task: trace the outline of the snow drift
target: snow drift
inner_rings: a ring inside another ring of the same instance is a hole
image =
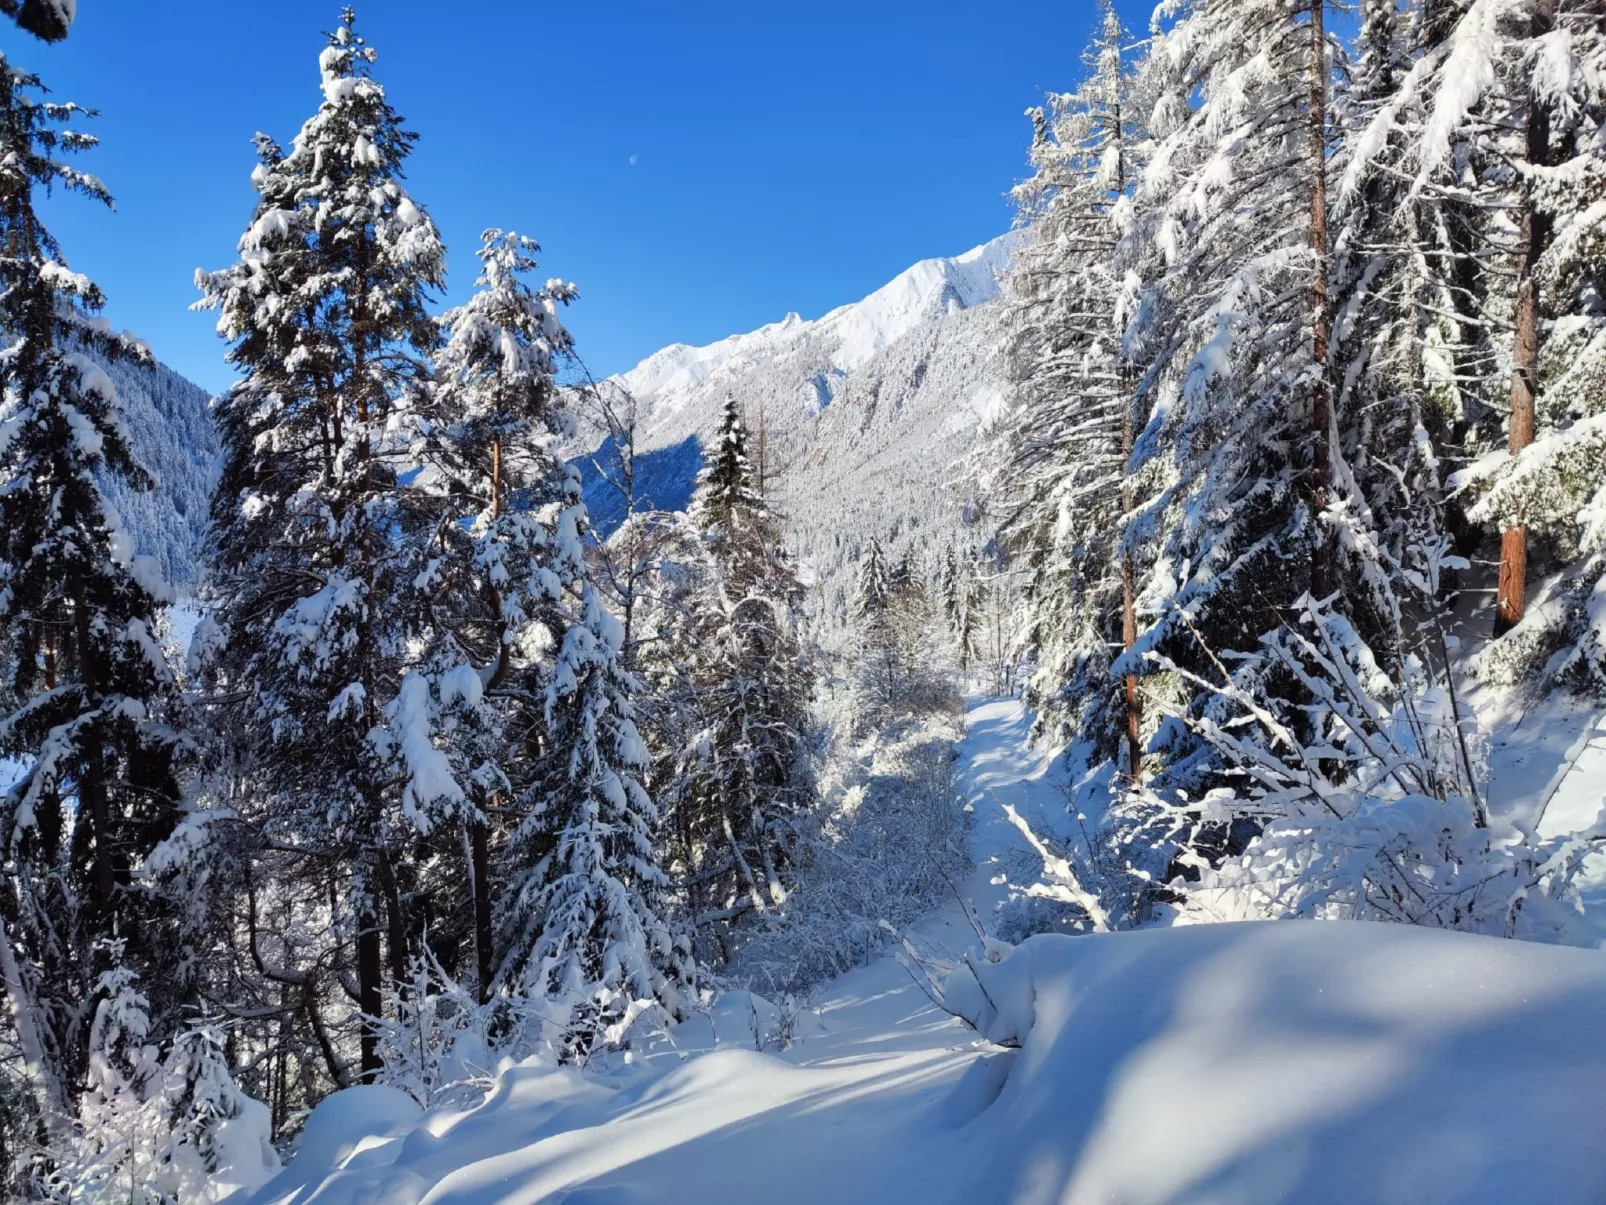
[[[1041,936],[949,980],[949,1004],[969,1014],[991,1042],[936,1009],[888,959],[838,981],[808,1035],[784,1050],[766,1051],[756,1005],[694,1020],[654,1049],[600,1074],[524,1065],[502,1069],[485,1101],[469,1111],[425,1113],[390,1089],[349,1089],[319,1107],[289,1168],[247,1200],[257,1205],[573,1202],[882,1202],[1251,1203],[1600,1202],[1606,1191],[1606,954],[1379,924],[1284,922],[1179,928],[1087,937]]]

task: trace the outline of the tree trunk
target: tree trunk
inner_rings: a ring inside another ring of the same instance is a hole
[[[1309,502],[1314,530],[1314,545],[1310,579],[1311,594],[1318,599],[1327,596],[1333,589],[1332,543],[1320,520],[1328,504],[1332,473],[1331,461],[1332,393],[1328,376],[1329,326],[1327,203],[1326,171],[1328,88],[1323,0],[1312,0],[1310,13],[1309,94],[1309,166],[1311,177],[1311,222],[1310,245],[1313,259],[1310,298],[1313,331],[1312,352],[1314,364],[1313,396],[1310,414],[1312,449],[1309,489]]]
[[[496,661],[486,685],[488,689],[496,689],[504,683],[511,670],[511,654],[503,626],[504,622],[502,614],[503,598],[499,588],[490,586],[492,604],[496,613],[497,637],[498,644]],[[491,440],[491,494],[490,507],[493,524],[500,517],[502,488],[502,442],[499,434]]]
[[[4,917],[0,917],[0,978],[10,1005],[25,1077],[36,1085],[44,1113],[42,1123],[45,1134],[52,1138],[61,1136],[65,1128],[67,1115],[60,1081],[48,1061],[33,1002],[23,981],[5,925]]]
[[[477,819],[468,823],[468,851],[471,903],[478,983],[478,999],[484,1004],[489,998],[494,971],[489,856],[489,829],[487,820]],[[511,652],[502,629],[502,595],[496,587],[491,586],[492,600],[497,612],[498,644],[496,662],[486,685],[493,689],[502,685],[511,671]],[[491,441],[491,514],[493,522],[501,515],[503,450],[501,436],[497,434]]]
[[[361,1028],[360,1047],[362,1077],[364,1082],[374,1083],[382,1066],[378,1046],[378,1022],[383,1010],[382,993],[383,965],[379,919],[370,899],[365,899],[358,916],[357,958],[359,1006],[365,1015]]]
[[[1121,434],[1121,504],[1123,517],[1132,512],[1133,500],[1129,467],[1135,443],[1135,426],[1133,412],[1134,381],[1125,359],[1125,351],[1120,351],[1118,378],[1122,411]],[[1135,782],[1141,771],[1141,740],[1142,718],[1137,674],[1129,671],[1124,680],[1129,777]],[[1137,627],[1135,608],[1136,573],[1133,555],[1123,540],[1121,559],[1123,589],[1122,612],[1123,651],[1129,653],[1136,645]],[[1118,104],[1115,110],[1115,135],[1118,152],[1116,188],[1117,195],[1124,195],[1127,187],[1124,148],[1125,131],[1123,110]],[[1121,348],[1120,332],[1116,331],[1115,347]]]
[[[1523,250],[1517,291],[1508,437],[1509,452],[1514,456],[1533,443],[1540,347],[1537,287],[1534,277],[1537,264],[1550,242],[1553,221],[1535,208],[1531,194],[1524,201],[1520,221]],[[1524,617],[1527,567],[1526,528],[1518,526],[1503,530],[1494,633],[1497,638],[1512,629]],[[1529,96],[1526,126],[1527,158],[1530,165],[1546,164],[1549,136],[1548,116],[1536,98]],[[1531,31],[1536,37],[1550,30],[1554,12],[1554,0],[1541,0],[1531,20]]]
[[[474,932],[479,991],[478,996],[481,1004],[489,1000],[494,970],[491,895],[489,877],[489,826],[484,820],[472,820],[469,824],[469,852]]]
[[[378,878],[384,897],[386,913],[386,935],[392,983],[397,991],[405,994],[410,977],[408,962],[407,919],[394,864],[388,851],[382,847],[377,851],[376,862]]]
[[[116,882],[109,801],[107,796],[103,751],[101,741],[92,735],[83,747],[84,760],[83,779],[79,785],[80,795],[92,828],[92,929],[101,934],[110,934]],[[93,652],[91,625],[82,580],[75,577],[73,584],[75,597],[74,618],[78,660],[87,706],[91,709],[99,705],[100,697],[99,667]]]

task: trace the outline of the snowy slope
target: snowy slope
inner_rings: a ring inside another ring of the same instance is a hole
[[[210,408],[210,393],[158,362],[144,367],[133,361],[100,361],[115,385],[132,435],[135,455],[154,481],[150,492],[133,491],[116,478],[108,483],[108,494],[133,542],[136,554],[156,557],[168,579],[184,593],[190,592],[199,580],[201,543],[207,523],[211,492],[218,473],[219,442]]]
[[[945,545],[961,521],[965,462],[1002,396],[994,355],[1000,274],[1006,264],[1012,236],[1003,236],[957,257],[921,261],[864,299],[808,321],[790,313],[782,321],[699,348],[673,344],[612,381],[631,391],[641,406],[640,448],[677,473],[693,466],[692,458],[667,452],[706,442],[729,395],[743,403],[750,426],[766,429],[771,493],[792,520],[793,542],[818,586],[811,601],[829,621],[842,615],[860,542],[874,533],[898,555],[905,549]],[[587,499],[608,523],[614,510],[600,489]],[[685,493],[685,484],[659,480],[658,494],[672,500]]]
[[[1606,1188],[1606,955],[1585,951],[1383,925],[1285,921],[1031,940],[980,973],[988,991],[954,991],[998,1045],[937,1009],[897,963],[885,957],[826,986],[797,1019],[789,1048],[767,1040],[777,1019],[765,1003],[737,993],[631,1062],[590,1074],[526,1065],[503,1069],[481,1105],[426,1114],[396,1090],[366,1087],[334,1095],[312,1115],[297,1159],[247,1200],[255,1205],[586,1203],[590,1205],[861,1202],[1321,1203],[1599,1202]],[[963,889],[972,910],[985,915],[1003,894],[993,879],[1025,851],[1002,812],[1006,803],[1029,814],[1051,806],[1050,760],[1020,744],[1030,719],[1015,701],[975,704],[960,769],[974,817],[976,872]],[[950,958],[973,939],[957,903],[913,932],[922,954]]]

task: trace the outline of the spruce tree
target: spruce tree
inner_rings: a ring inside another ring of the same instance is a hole
[[[465,793],[473,938],[481,994],[531,1000],[548,1020],[546,1037],[564,1058],[582,1057],[635,1000],[651,1000],[678,1016],[691,975],[687,952],[668,924],[668,882],[655,849],[659,816],[642,783],[651,760],[635,724],[632,696],[640,687],[621,664],[623,632],[588,578],[583,546],[590,533],[577,471],[562,456],[576,426],[556,387],[554,371],[573,345],[557,314],[577,293],[559,280],[534,289],[522,278],[535,267],[533,241],[491,229],[482,237],[480,288],[467,304],[446,314],[426,448],[456,512],[473,516],[468,528],[442,527],[428,658],[442,684],[468,670],[483,688],[435,736]],[[491,809],[518,816],[498,848],[491,849]]]
[[[1092,760],[1112,759],[1123,741],[1128,749],[1122,767],[1135,774],[1140,750],[1141,718],[1135,669],[1117,685],[1111,674],[1112,649],[1131,646],[1136,636],[1134,549],[1124,540],[1123,516],[1132,508],[1133,375],[1121,344],[1129,313],[1118,246],[1139,164],[1143,132],[1125,47],[1128,37],[1111,3],[1104,1],[1093,40],[1083,57],[1086,76],[1076,92],[1050,96],[1050,110],[1033,109],[1032,177],[1014,190],[1024,239],[1012,259],[1006,360],[1013,379],[1013,406],[1004,433],[998,491],[1005,511],[1003,529],[1013,557],[1033,570],[1028,595],[1032,653],[1037,667],[1028,691],[1042,728],[1076,739]]]
[[[1499,48],[1502,61],[1528,64],[1514,108],[1523,115],[1524,154],[1519,191],[1511,200],[1521,233],[1512,376],[1513,403],[1508,448],[1465,470],[1459,480],[1475,500],[1469,515],[1476,521],[1497,523],[1503,533],[1499,625],[1510,634],[1483,657],[1491,677],[1522,676],[1535,670],[1595,693],[1606,693],[1606,611],[1599,601],[1606,570],[1606,349],[1606,318],[1600,301],[1606,289],[1606,143],[1606,24],[1598,5],[1562,0],[1537,7],[1529,22],[1501,27],[1513,41]],[[1542,608],[1523,614],[1527,531],[1543,535],[1565,566]],[[1524,405],[1532,405],[1532,433],[1521,431]]]
[[[407,842],[432,830],[431,805],[395,775],[390,729],[413,643],[426,626],[433,581],[429,544],[443,522],[440,499],[413,475],[420,440],[419,401],[438,331],[424,306],[443,280],[444,252],[436,227],[402,186],[403,166],[415,143],[370,71],[376,54],[356,33],[349,8],[320,56],[323,101],[286,152],[260,137],[256,212],[234,267],[198,278],[243,378],[218,404],[226,460],[213,505],[212,598],[226,642],[216,670],[234,734],[249,747],[251,816],[267,841],[299,849],[325,867],[329,897],[336,902],[334,965],[355,975],[362,1012],[378,1017],[388,970],[391,979],[404,979],[413,931],[405,899]],[[365,1021],[361,1041],[363,1073],[378,1072],[377,1031]]]
[[[1337,589],[1339,568],[1328,513],[1334,498],[1326,223],[1327,82],[1334,50],[1322,29],[1321,6],[1193,0],[1165,13],[1141,85],[1156,99],[1150,122],[1154,137],[1122,243],[1134,270],[1146,275],[1126,341],[1135,359],[1136,404],[1148,419],[1135,438],[1131,468],[1145,485],[1128,534],[1149,547],[1138,607],[1149,615],[1115,672],[1153,672],[1156,652],[1207,678],[1217,673],[1211,658],[1225,656],[1250,675],[1261,636],[1277,628],[1296,599]],[[1162,723],[1155,746],[1177,780],[1190,786],[1213,772],[1213,761],[1184,722]],[[1190,691],[1182,716],[1220,708],[1213,693]]]
[[[503,993],[541,1002],[551,1044],[565,1060],[585,1057],[638,1001],[653,1002],[677,1019],[690,1007],[693,976],[689,949],[668,923],[669,883],[654,847],[659,815],[641,782],[651,760],[635,724],[631,697],[638,683],[619,666],[623,626],[604,609],[594,586],[577,582],[577,608],[563,634],[554,662],[544,674],[545,749],[522,800],[523,819],[508,841],[503,870],[505,894],[498,915],[501,957],[495,983]]]
[[[701,475],[687,520],[703,544],[696,585],[688,601],[690,646],[676,654],[688,657],[694,730],[681,758],[678,824],[686,875],[696,886],[696,895],[722,914],[768,911],[785,902],[787,873],[812,794],[806,762],[808,707],[812,684],[798,632],[803,591],[784,548],[780,520],[760,492],[748,451],[748,436],[735,401],[727,399],[713,456]]]
[[[76,10],[76,0],[0,0],[0,13],[10,17],[24,30],[47,42],[61,41],[67,37]]]
[[[36,190],[56,186],[109,205],[105,187],[56,156],[94,146],[94,139],[65,125],[86,112],[71,104],[42,102],[40,80],[0,60],[0,360],[0,754],[22,763],[22,775],[0,799],[0,850],[7,886],[0,916],[0,968],[37,1122],[56,1131],[85,1086],[91,1026],[103,973],[144,974],[161,993],[172,991],[173,956],[159,908],[141,877],[143,863],[178,820],[174,677],[159,643],[160,611],[173,597],[151,558],[138,556],[98,481],[148,487],[110,379],[82,350],[106,356],[149,354],[129,338],[113,336],[93,316],[104,298],[92,281],[70,270],[35,208]],[[169,995],[152,1002],[169,1016],[176,1003]]]
[[[895,601],[886,555],[878,538],[872,536],[861,551],[851,613],[856,629],[856,647],[868,692],[867,704],[873,711],[890,705],[898,690],[900,665]]]
[[[1437,572],[1433,564],[1445,547],[1445,507],[1437,448],[1448,446],[1456,420],[1453,394],[1441,386],[1443,356],[1423,349],[1445,347],[1454,340],[1440,312],[1443,292],[1419,239],[1425,207],[1402,170],[1411,141],[1399,131],[1378,127],[1410,65],[1405,16],[1382,0],[1365,5],[1349,87],[1338,95],[1341,147],[1332,208],[1333,229],[1331,377],[1335,383],[1335,496],[1345,502],[1328,513],[1344,569],[1345,608],[1384,664],[1396,665],[1412,641],[1407,618],[1413,609],[1436,606]]]
[[[548,653],[543,643],[562,628],[563,589],[583,573],[578,535],[585,518],[559,450],[574,426],[559,397],[553,372],[573,346],[557,310],[575,297],[574,287],[555,280],[535,289],[523,278],[536,267],[534,241],[494,228],[481,236],[479,289],[467,303],[442,317],[444,343],[437,357],[429,456],[441,474],[453,513],[474,516],[470,526],[448,523],[441,528],[440,600],[433,606],[431,661],[438,682],[471,666],[484,688],[470,705],[442,717],[454,732],[442,735],[465,791],[471,940],[481,998],[487,998],[496,971],[490,809],[509,800],[520,773],[519,733],[536,721],[516,716],[522,708],[502,688],[523,685],[530,665]]]

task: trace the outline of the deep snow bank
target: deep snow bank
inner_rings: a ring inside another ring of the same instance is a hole
[[[959,971],[952,991],[993,1039],[1021,1043],[1000,1097],[972,1126],[975,1199],[1086,1202],[1598,1202],[1606,1199],[1606,954],[1388,925],[1285,922],[1205,926],[1077,938],[1052,936],[1029,940],[1000,964],[979,966],[980,987]]]
[[[788,1202],[1254,1203],[1601,1202],[1606,1191],[1606,954],[1379,925],[1284,921],[1030,940],[972,981],[962,969],[951,989],[992,1038],[1020,1045],[1005,1052],[938,1012],[887,960],[842,979],[820,1003],[824,1031],[783,1052],[761,1052],[727,1025],[688,1022],[678,1043],[599,1076],[525,1066],[506,1071],[484,1103],[467,1113],[410,1115],[387,1097],[368,1127],[361,1107],[324,1106],[311,1120],[301,1156],[250,1201],[278,1205],[451,1202]]]

